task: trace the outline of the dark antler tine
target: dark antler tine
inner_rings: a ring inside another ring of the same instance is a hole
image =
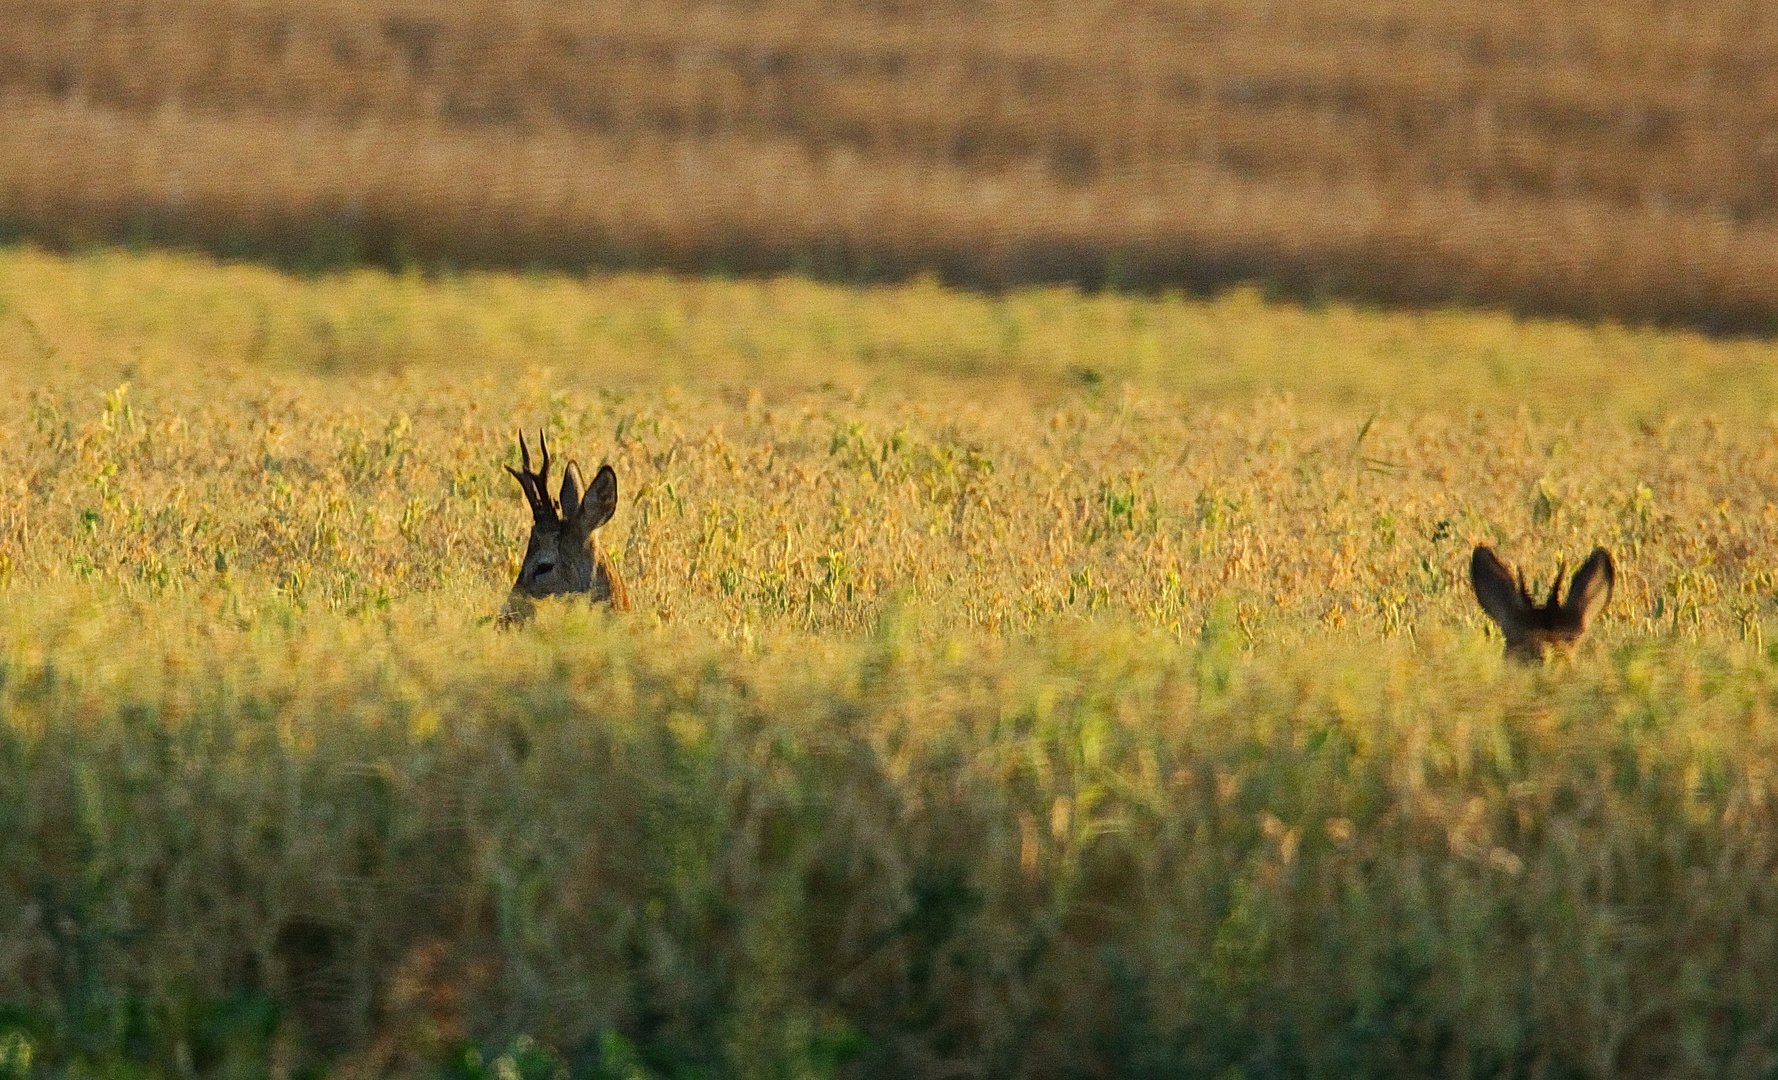
[[[505,466],[506,470],[518,481],[527,503],[533,511],[534,519],[537,515],[537,503],[529,473],[514,469],[510,466]]]
[[[521,448],[522,466],[524,472],[528,474],[531,472],[531,462],[528,447],[522,427],[517,433]]]
[[[545,431],[541,426],[539,432],[541,459],[541,466],[537,474],[537,480],[538,488],[542,498],[547,502],[550,498],[548,486],[548,480],[550,468],[550,456]]]
[[[1559,594],[1565,570],[1565,559],[1559,559],[1557,572],[1553,581],[1545,607],[1554,608],[1558,606]]]

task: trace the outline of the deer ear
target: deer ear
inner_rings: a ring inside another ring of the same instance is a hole
[[[1516,631],[1525,622],[1527,603],[1506,567],[1488,546],[1477,546],[1472,556],[1470,571],[1472,586],[1479,604],[1487,615],[1505,632]]]
[[[1611,555],[1603,547],[1595,549],[1574,575],[1567,598],[1563,605],[1564,614],[1577,621],[1583,630],[1609,602],[1615,585],[1615,567]]]
[[[579,507],[581,486],[578,467],[575,462],[570,461],[565,470],[560,492],[561,513],[564,520],[574,521]]]
[[[574,519],[578,532],[589,534],[607,522],[614,514],[617,504],[617,479],[614,470],[608,465],[602,465],[579,504]]]

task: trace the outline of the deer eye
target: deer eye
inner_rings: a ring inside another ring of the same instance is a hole
[[[554,570],[555,566],[554,562],[544,561],[537,564],[534,570],[534,576],[540,576],[548,574]]]

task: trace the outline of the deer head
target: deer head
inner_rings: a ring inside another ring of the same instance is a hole
[[[1509,658],[1526,663],[1542,662],[1548,649],[1570,656],[1593,619],[1609,602],[1615,583],[1615,567],[1611,556],[1604,548],[1596,548],[1573,576],[1566,599],[1559,598],[1564,567],[1560,565],[1545,602],[1540,605],[1533,598],[1521,574],[1515,577],[1488,546],[1477,546],[1472,556],[1470,574],[1477,601],[1489,617],[1499,626],[1506,640],[1505,652]]]
[[[583,486],[577,465],[571,460],[564,470],[558,498],[553,498],[548,487],[551,459],[543,431],[539,432],[541,465],[535,472],[523,433],[519,434],[522,468],[507,470],[518,480],[532,512],[532,525],[523,562],[500,618],[503,623],[521,622],[532,614],[535,600],[562,595],[584,595],[593,603],[606,602],[618,610],[629,610],[628,594],[616,569],[598,542],[595,531],[612,518],[617,504],[617,478],[610,465],[602,465],[589,486]]]

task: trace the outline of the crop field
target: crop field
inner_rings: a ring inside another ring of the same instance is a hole
[[[1287,0],[1264,4],[1219,0],[652,0],[596,4],[506,0],[0,0],[0,230],[62,245],[146,238],[313,265],[373,258],[387,265],[630,266],[818,272],[848,280],[884,280],[927,269],[980,285],[1072,279],[1200,287],[1262,279],[1297,295],[1490,304],[1514,309],[1770,331],[1778,310],[1778,12],[1744,0],[1514,0]]]
[[[0,690],[0,1071],[9,1076],[918,1077],[1765,1076],[1777,1065],[1778,813],[1778,345],[1475,313],[1285,305],[1239,289],[1207,300],[1028,287],[988,298],[922,280],[860,289],[786,279],[351,272],[305,277],[169,254],[52,255],[17,247],[0,256]],[[545,429],[558,454],[618,470],[621,508],[600,534],[630,584],[630,614],[552,603],[521,631],[490,626],[515,572],[529,517],[512,478],[518,428]],[[1601,543],[1619,563],[1615,598],[1572,664],[1510,666],[1465,577],[1471,546],[1488,542],[1542,583]]]

